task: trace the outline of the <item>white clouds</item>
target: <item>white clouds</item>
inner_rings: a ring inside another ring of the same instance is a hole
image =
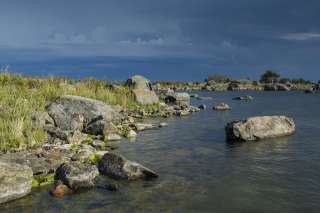
[[[310,33],[290,33],[286,35],[280,37],[283,38],[281,39],[292,41],[305,41],[309,40],[320,39],[320,33],[314,33],[308,32]]]
[[[139,38],[137,38],[133,40],[124,40],[120,41],[120,44],[125,45],[143,46],[160,46],[164,44],[165,44],[165,40],[162,38],[161,37],[157,38],[149,39],[149,40],[138,37]]]

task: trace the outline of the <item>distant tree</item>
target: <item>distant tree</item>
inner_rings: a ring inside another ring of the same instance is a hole
[[[257,81],[253,81],[252,83],[254,86],[258,86],[258,82]]]
[[[263,73],[260,79],[260,82],[263,83],[275,83],[279,81],[280,75],[277,73],[273,71],[269,70],[268,70],[264,73]]]

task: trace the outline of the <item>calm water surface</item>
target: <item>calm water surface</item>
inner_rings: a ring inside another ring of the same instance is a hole
[[[50,197],[47,188],[37,190],[25,198],[0,206],[0,212],[38,212],[45,213],[68,212],[86,213],[121,212],[243,212],[247,213],[276,212],[287,213],[301,212],[316,213],[320,212],[320,94],[310,95],[294,92],[253,92],[241,93],[223,92],[219,93],[201,93],[201,95],[212,96],[212,100],[193,101],[196,106],[204,102],[209,108],[189,117],[179,118],[171,118],[165,121],[171,126],[164,129],[141,132],[134,142],[125,141],[120,144],[117,152],[124,154],[127,158],[137,161],[157,171],[161,176],[158,180],[146,182],[142,181],[127,183],[119,183],[121,189],[117,192],[112,192],[102,189],[95,189],[82,193],[58,199]],[[263,141],[238,144],[229,144],[225,142],[224,125],[230,121],[256,115],[278,115],[278,113],[294,117],[297,127],[297,131],[295,135],[283,138]],[[221,102],[227,102],[233,109],[229,112],[218,112],[211,110],[212,105]],[[256,98],[250,102],[242,102],[231,100],[234,96],[251,94]]]

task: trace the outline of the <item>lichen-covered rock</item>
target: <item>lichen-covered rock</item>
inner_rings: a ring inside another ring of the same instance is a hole
[[[102,120],[106,122],[116,121],[120,119],[120,114],[110,106],[100,101],[92,99],[76,96],[71,96],[62,96],[57,99],[53,102],[46,106],[46,110],[53,119],[55,123],[55,126],[63,130],[71,131],[78,130],[82,131],[84,129],[88,126],[94,123]]]
[[[99,171],[95,165],[87,164],[75,161],[72,161],[61,165],[57,170],[55,174],[55,181],[60,181],[71,189],[73,190],[77,190],[82,188],[86,188],[93,187],[95,183],[95,178],[99,175]]]
[[[27,165],[18,164],[11,162],[6,162],[0,161],[0,203],[4,203],[10,201],[20,198],[30,193],[32,185],[32,179],[33,173],[30,167],[26,166]]]
[[[98,163],[98,168],[101,174],[112,178],[119,179],[131,180],[142,179],[146,179],[155,178],[159,176],[153,171],[143,166],[138,163],[131,161],[128,160],[122,156],[114,153],[109,152],[104,155]]]
[[[295,131],[295,124],[292,118],[289,118],[285,116],[263,116],[259,117],[252,117],[245,120],[237,121],[232,122],[227,124],[226,128],[225,128],[227,140],[230,141],[252,141],[289,135],[293,134]]]

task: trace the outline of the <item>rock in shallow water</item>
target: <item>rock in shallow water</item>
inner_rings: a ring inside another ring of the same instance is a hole
[[[295,131],[295,124],[292,118],[289,118],[285,116],[263,116],[259,117],[252,117],[245,120],[237,121],[232,122],[227,124],[225,128],[227,140],[230,141],[252,141],[270,138],[285,136],[293,134]]]
[[[74,161],[76,162],[71,162],[63,164],[57,169],[55,176],[55,181],[60,181],[71,189],[73,190],[77,190],[82,188],[86,188],[93,187],[95,178],[99,175],[99,171],[95,165],[81,163]]]
[[[4,203],[10,201],[20,198],[30,193],[32,185],[32,179],[33,173],[30,167],[29,167],[25,165],[17,164],[10,162],[1,162],[0,160],[0,203]]]
[[[158,175],[153,171],[143,166],[138,163],[131,161],[128,160],[122,156],[114,153],[106,153],[101,159],[98,163],[98,168],[101,174],[116,179],[134,180],[139,179],[149,179],[158,177]]]
[[[231,110],[231,107],[228,105],[224,103],[221,103],[213,107],[214,110],[221,110],[219,111]]]

